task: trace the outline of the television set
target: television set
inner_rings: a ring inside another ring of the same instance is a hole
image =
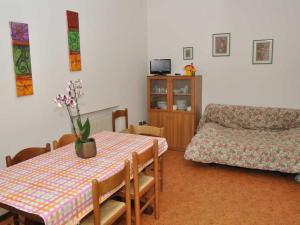
[[[157,75],[163,75],[170,74],[171,72],[171,59],[152,59],[150,62],[150,74]]]

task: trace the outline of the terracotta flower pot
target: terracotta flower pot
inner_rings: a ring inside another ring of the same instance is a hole
[[[88,142],[81,144],[80,149],[76,150],[76,153],[78,157],[83,158],[88,158],[95,157],[97,154],[96,144],[94,139],[92,138],[88,139]]]

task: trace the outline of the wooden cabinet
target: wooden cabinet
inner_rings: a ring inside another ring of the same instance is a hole
[[[195,76],[191,77],[185,76],[147,76],[147,88],[148,122],[151,125],[165,128],[165,136],[168,142],[169,148],[175,150],[185,150],[191,139],[194,135],[196,127],[200,119],[202,108],[202,76]]]

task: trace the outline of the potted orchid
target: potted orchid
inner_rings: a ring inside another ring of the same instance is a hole
[[[65,108],[67,111],[70,118],[71,123],[73,132],[76,136],[75,149],[78,156],[82,158],[88,158],[96,156],[96,146],[94,138],[89,138],[90,132],[90,123],[88,117],[84,123],[82,123],[78,101],[83,94],[82,89],[82,81],[83,80],[79,79],[74,81],[69,81],[67,87],[67,94],[59,94],[54,98],[54,102],[61,108]],[[76,121],[77,126],[78,127],[74,126]]]

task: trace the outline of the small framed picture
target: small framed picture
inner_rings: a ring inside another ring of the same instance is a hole
[[[272,64],[273,56],[273,39],[264,39],[262,40],[254,40],[253,43],[253,52],[252,63],[255,64]]]
[[[231,34],[229,33],[221,33],[217,34],[213,34],[212,37],[212,55],[213,57],[226,56],[230,56],[230,38]]]
[[[193,60],[193,47],[184,47],[183,50],[183,60]]]

